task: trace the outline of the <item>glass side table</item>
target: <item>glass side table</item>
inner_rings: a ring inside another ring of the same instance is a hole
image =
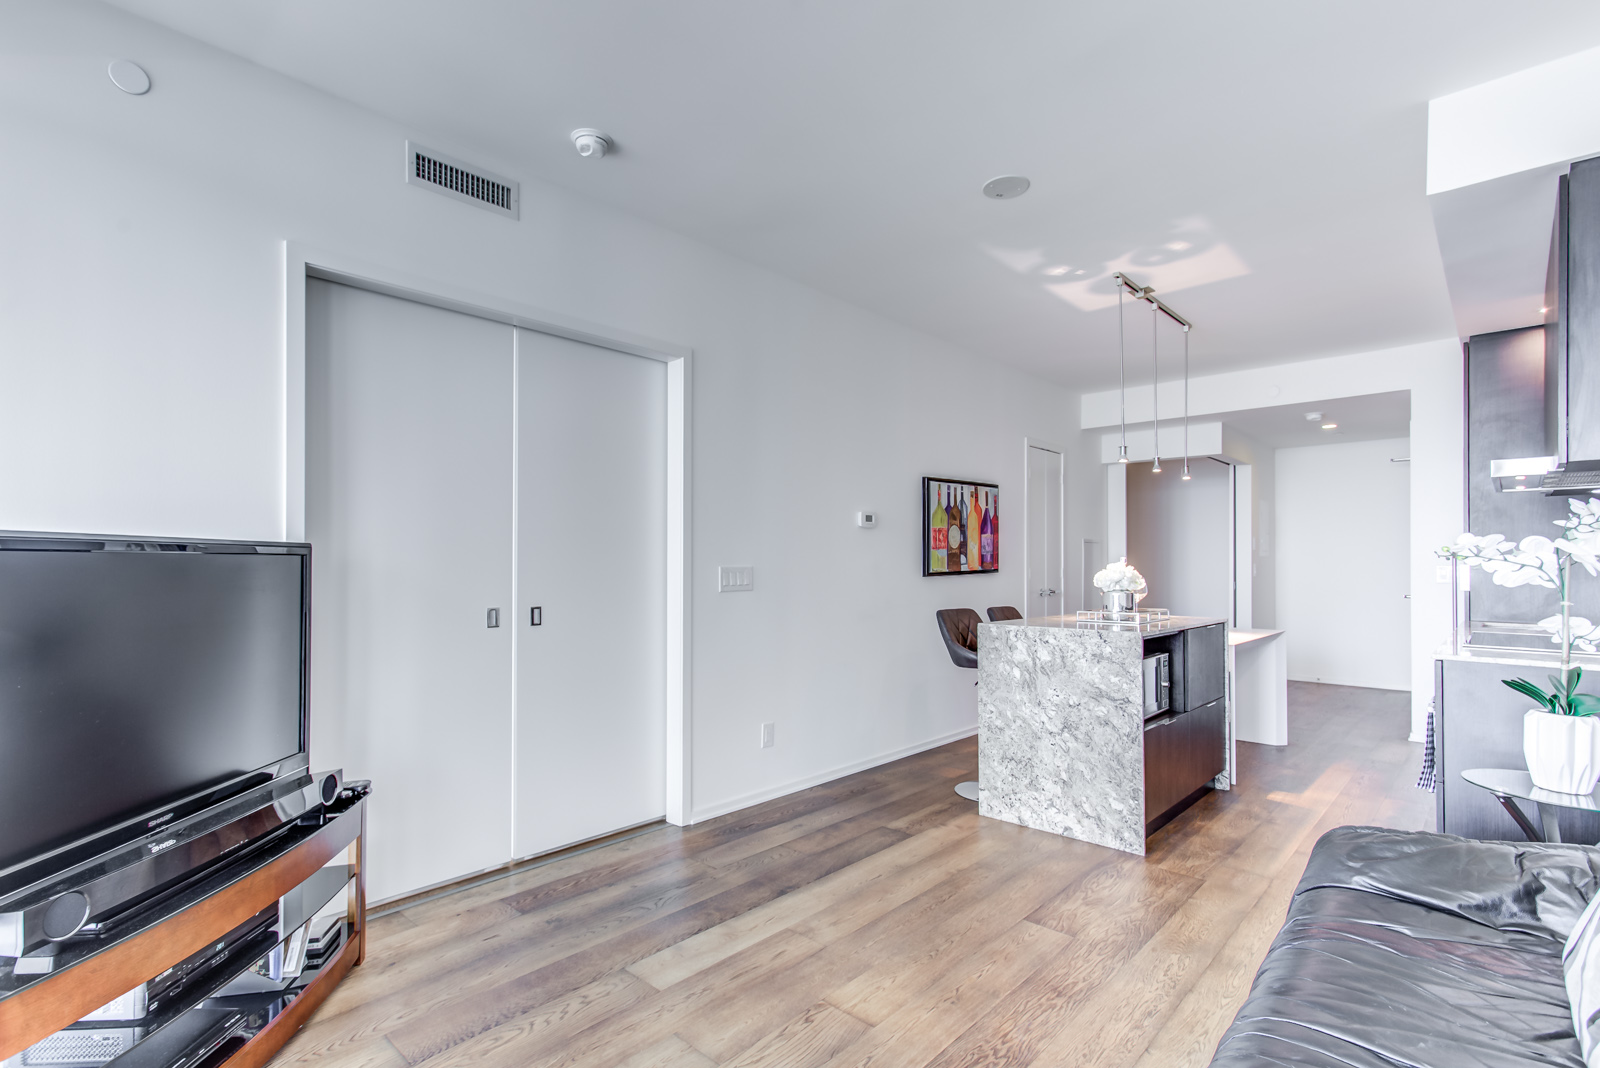
[[[1559,810],[1565,809],[1600,813],[1600,786],[1591,794],[1568,794],[1545,790],[1534,786],[1530,775],[1524,770],[1494,769],[1469,769],[1460,772],[1463,779],[1492,793],[1530,841],[1558,843],[1562,841],[1559,824]],[[1533,802],[1537,808],[1543,831],[1536,827],[1517,803],[1519,799]]]

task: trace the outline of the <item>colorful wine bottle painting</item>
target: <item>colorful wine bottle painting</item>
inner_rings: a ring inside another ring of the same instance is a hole
[[[924,477],[922,515],[923,575],[998,572],[1000,559],[1000,530],[999,487],[993,484]]]

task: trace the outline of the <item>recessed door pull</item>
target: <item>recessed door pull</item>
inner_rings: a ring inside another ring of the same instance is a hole
[[[530,626],[538,626],[542,625],[542,606],[535,606],[530,609]]]
[[[492,628],[498,628],[500,624],[499,621],[499,613],[498,608],[490,608],[487,612],[487,627]]]

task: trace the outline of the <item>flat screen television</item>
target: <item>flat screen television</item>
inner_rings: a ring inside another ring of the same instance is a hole
[[[0,898],[122,847],[289,775],[304,773],[306,763],[310,547],[304,544],[160,541],[103,537],[0,535]]]

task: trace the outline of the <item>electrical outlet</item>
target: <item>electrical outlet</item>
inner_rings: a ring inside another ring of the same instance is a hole
[[[775,742],[775,723],[764,723],[761,725],[760,748],[770,748],[774,746]]]

